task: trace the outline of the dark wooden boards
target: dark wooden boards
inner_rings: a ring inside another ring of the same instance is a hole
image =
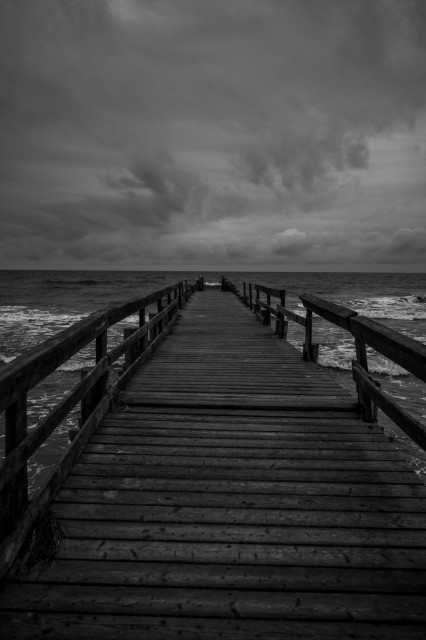
[[[423,638],[426,622],[426,490],[381,426],[362,423],[357,413],[355,399],[338,386],[326,370],[302,360],[301,354],[256,321],[254,315],[229,293],[207,290],[193,296],[167,340],[124,388],[114,411],[107,414],[74,466],[52,507],[66,534],[53,562],[36,565],[22,582],[12,577],[1,593],[0,621],[6,638],[100,638],[229,639],[272,638],[376,639]]]

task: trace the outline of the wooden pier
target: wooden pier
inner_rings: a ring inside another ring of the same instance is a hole
[[[316,348],[305,347],[305,358],[282,336],[285,319],[285,299],[275,308],[276,332],[269,327],[271,302],[261,303],[228,292],[204,288],[190,296],[168,296],[168,307],[158,304],[157,329],[150,338],[153,343],[160,334],[170,334],[144,359],[145,306],[137,341],[127,334],[134,352],[126,367],[129,374],[97,425],[88,413],[89,435],[80,432],[74,442],[76,453],[55,481],[50,508],[64,533],[54,558],[34,565],[25,575],[19,575],[16,562],[0,590],[0,638],[71,638],[195,640],[238,639],[424,639],[426,626],[426,488],[377,423],[362,421],[359,398],[338,387],[334,377],[311,360]],[[359,392],[367,393],[358,374]]]

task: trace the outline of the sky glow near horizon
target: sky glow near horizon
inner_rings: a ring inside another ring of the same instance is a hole
[[[214,269],[290,271],[426,271],[426,4],[425,0],[121,0],[0,0],[0,268],[127,269]]]

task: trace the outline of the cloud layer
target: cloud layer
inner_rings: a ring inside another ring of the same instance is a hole
[[[0,6],[0,266],[4,268],[212,268],[229,267],[277,269],[302,268],[424,270],[426,186],[426,3],[422,0],[264,0],[232,0],[213,2],[206,0],[59,0],[4,0]]]

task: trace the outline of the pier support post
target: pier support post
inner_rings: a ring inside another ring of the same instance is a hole
[[[361,412],[362,419],[368,423],[373,423],[377,422],[377,408],[366,394],[360,389],[359,385],[357,385],[358,400]],[[355,338],[356,359],[359,365],[368,373],[368,363],[366,347],[365,343],[361,339]],[[375,381],[376,386],[380,384]]]
[[[107,392],[108,384],[108,371],[106,371],[81,400],[80,428],[86,421],[96,406]],[[95,357],[97,363],[107,354],[107,331],[103,331],[96,339],[95,348]],[[81,380],[92,371],[92,367],[85,367],[81,369]],[[70,435],[71,441],[76,434],[75,430],[70,430]]]
[[[153,327],[149,329],[149,342],[152,343],[155,339],[157,335],[157,327],[155,324]],[[149,313],[149,320],[151,320],[157,315],[151,312],[152,313]]]
[[[145,307],[139,310],[139,327],[140,327],[144,326],[146,321],[145,318],[146,314],[146,310]],[[140,353],[141,353],[146,350],[147,342],[147,335],[145,334],[141,339],[139,344],[140,346]]]
[[[1,535],[6,534],[16,520],[27,506],[28,502],[28,488],[27,465],[26,463],[16,474],[14,479],[5,491],[6,495],[2,497],[6,506],[6,520],[0,525]],[[27,434],[27,395],[23,394],[19,399],[5,410],[5,452],[6,456],[13,451],[19,443]]]
[[[160,298],[157,302],[157,311],[159,315],[163,309],[162,299]],[[157,335],[162,332],[163,326],[163,320],[160,320],[157,326],[158,326],[157,331]]]
[[[313,344],[312,341],[312,312],[309,308],[306,311],[305,338],[305,342],[303,346],[303,360],[311,362],[317,363],[319,354],[319,344]]]
[[[131,347],[125,352],[125,356],[124,369],[128,369],[135,360],[136,360],[140,353],[140,343],[137,343]],[[137,331],[139,327],[137,326],[128,326],[123,329],[124,339],[127,339]]]
[[[252,289],[252,285],[253,284],[249,283],[249,304],[250,310],[253,310],[253,298]]]

